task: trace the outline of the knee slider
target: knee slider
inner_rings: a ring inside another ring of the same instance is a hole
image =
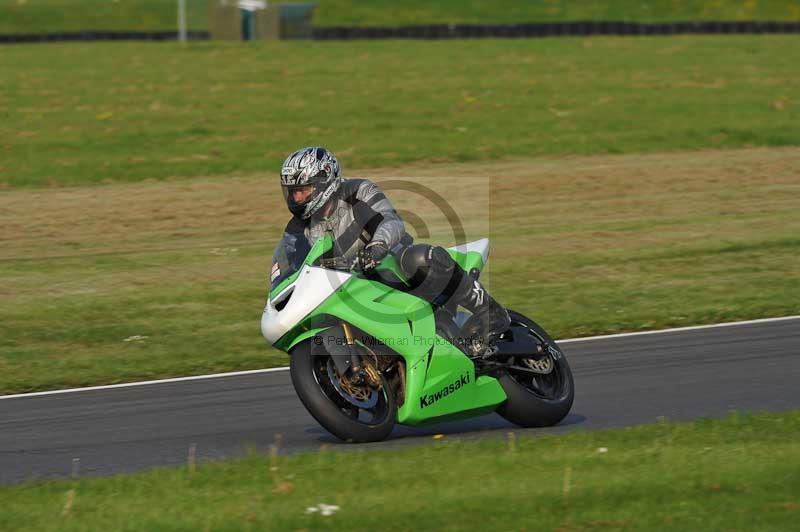
[[[407,247],[403,250],[400,256],[400,267],[404,274],[410,277],[417,275],[425,275],[429,268],[428,256],[431,246],[423,244],[418,244]]]
[[[456,264],[444,248],[437,246],[432,246],[424,244],[418,244],[406,248],[402,253],[400,259],[400,266],[403,272],[408,276],[421,275],[425,275],[432,270],[438,273],[452,273],[455,268]]]
[[[456,265],[453,259],[445,249],[439,246],[431,248],[430,255],[429,267],[443,273],[452,273]]]

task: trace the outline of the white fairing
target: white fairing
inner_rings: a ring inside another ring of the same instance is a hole
[[[299,323],[340,287],[352,277],[350,273],[305,265],[300,271],[296,281],[268,301],[263,313],[261,323],[262,336],[272,345]],[[287,297],[291,298],[280,311],[275,308],[276,304],[284,301]]]
[[[477,252],[481,254],[483,263],[485,265],[487,261],[489,252],[489,240],[486,238],[451,247],[450,249],[464,253],[471,252]]]

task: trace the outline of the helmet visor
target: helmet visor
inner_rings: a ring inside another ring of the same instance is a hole
[[[304,185],[283,185],[281,188],[287,204],[299,206],[304,205],[314,198],[317,187],[313,184],[306,184]]]

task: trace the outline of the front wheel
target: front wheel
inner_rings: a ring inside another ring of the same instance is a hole
[[[290,354],[290,373],[293,385],[301,401],[312,416],[328,431],[342,440],[353,442],[372,442],[382,440],[389,436],[395,423],[397,406],[393,395],[384,376],[380,375],[382,383],[378,389],[374,389],[364,382],[356,384],[349,378],[340,376],[330,356],[312,354],[311,340],[297,344]]]
[[[571,370],[565,357],[555,342],[538,324],[521,314],[510,310],[511,325],[525,327],[546,346],[546,358],[540,360],[519,358],[511,361],[513,365],[523,369],[508,368],[498,379],[509,399],[496,410],[501,416],[518,425],[525,427],[546,427],[559,423],[570,411],[574,398],[574,383]],[[549,365],[549,373],[541,372],[547,370]]]

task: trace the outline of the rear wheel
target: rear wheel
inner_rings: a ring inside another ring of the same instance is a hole
[[[555,425],[567,415],[573,403],[574,397],[574,383],[571,370],[565,357],[555,342],[538,324],[521,314],[508,310],[513,326],[524,326],[545,345],[545,356],[537,359],[528,359],[518,358],[511,361],[513,365],[523,369],[508,368],[505,374],[498,378],[509,400],[496,410],[501,416],[518,425],[526,427],[542,427]]]
[[[342,440],[354,442],[370,442],[383,440],[392,432],[396,417],[396,404],[394,396],[383,374],[378,372],[380,384],[377,388],[371,387],[363,378],[360,384],[338,373],[330,355],[312,355],[311,340],[306,340],[291,350],[290,372],[293,385],[301,401],[312,416],[327,430]]]

